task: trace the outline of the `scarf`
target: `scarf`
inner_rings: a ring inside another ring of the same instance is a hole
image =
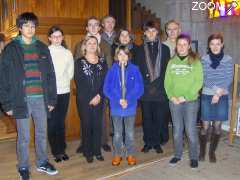
[[[158,53],[156,59],[155,67],[153,66],[152,61],[150,57],[150,55],[148,45],[147,43],[150,42],[152,42],[147,39],[144,39],[144,44],[145,58],[150,78],[150,82],[152,82],[157,79],[160,75],[161,69],[161,64],[162,52],[161,50],[162,46],[161,42],[159,38],[156,38],[156,40],[154,42],[158,41]]]
[[[215,69],[220,65],[220,61],[223,59],[224,55],[223,48],[219,54],[213,54],[210,50],[209,55],[211,61],[211,65],[210,66],[214,69]]]

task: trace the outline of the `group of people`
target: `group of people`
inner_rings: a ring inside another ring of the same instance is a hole
[[[56,163],[70,159],[66,152],[65,129],[64,123],[69,104],[70,90],[70,81],[74,78],[76,86],[76,101],[81,123],[81,141],[76,153],[82,153],[88,163],[94,162],[94,158],[100,161],[105,161],[100,148],[108,152],[112,150],[109,140],[110,133],[113,137],[113,153],[112,166],[119,166],[125,155],[129,165],[136,165],[134,129],[137,105],[141,104],[144,147],[140,150],[147,154],[152,148],[158,153],[163,153],[162,147],[169,141],[169,122],[173,122],[174,157],[170,160],[170,165],[175,165],[182,159],[184,131],[186,134],[189,145],[190,168],[198,168],[198,160],[204,161],[208,136],[211,132],[209,155],[210,162],[216,162],[215,152],[221,135],[221,122],[228,120],[228,96],[233,74],[232,58],[224,53],[224,42],[222,34],[211,34],[208,39],[207,55],[200,57],[191,48],[191,37],[187,34],[181,33],[180,24],[174,20],[169,21],[165,27],[167,40],[162,42],[159,36],[160,29],[154,21],[149,21],[144,25],[143,43],[139,46],[134,43],[133,35],[127,28],[120,29],[117,33],[114,29],[116,22],[113,16],[106,16],[101,21],[95,17],[91,17],[86,21],[86,38],[77,44],[73,55],[67,48],[64,38],[63,30],[57,26],[52,26],[48,33],[49,46],[48,47],[35,37],[35,31],[38,24],[38,17],[29,11],[18,16],[16,22],[20,34],[6,46],[1,55],[0,68],[0,99],[1,105],[5,112],[16,119],[17,129],[17,147],[18,169],[21,179],[30,179],[29,152],[28,147],[30,138],[29,131],[29,119],[32,115],[35,128],[35,141],[37,170],[52,175],[59,173],[47,158],[47,138]],[[200,103],[202,125],[199,135],[199,143],[196,123]],[[109,106],[110,114],[106,113]],[[197,151],[200,143],[200,152]]]

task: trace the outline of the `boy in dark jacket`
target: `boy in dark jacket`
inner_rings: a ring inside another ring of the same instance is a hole
[[[166,143],[168,140],[168,130],[169,108],[168,101],[164,87],[164,78],[167,65],[168,61],[170,58],[170,50],[166,45],[162,44],[158,36],[159,31],[156,23],[152,21],[148,21],[144,27],[144,33],[145,37],[144,42],[138,49],[136,56],[136,63],[139,67],[143,77],[144,83],[144,94],[141,98],[142,111],[143,123],[143,131],[144,135],[143,139],[145,144],[141,152],[147,153],[150,149],[154,148],[158,154],[163,152],[160,145]]]
[[[50,54],[47,46],[40,41],[36,39],[35,34],[36,27],[38,24],[38,19],[36,15],[30,12],[25,12],[18,16],[16,23],[20,33],[16,38],[5,47],[0,64],[0,99],[3,109],[7,114],[12,116],[16,119],[17,129],[17,146],[18,170],[20,175],[20,179],[30,179],[29,152],[30,129],[29,124],[30,115],[31,117],[32,115],[35,129],[35,139],[37,171],[46,173],[50,175],[54,175],[58,173],[52,164],[49,163],[46,150],[47,146],[46,129],[47,131],[47,114],[54,109],[56,102],[56,83],[55,74]]]
[[[115,58],[117,61],[109,70],[105,79],[104,86],[104,93],[109,99],[110,104],[111,116],[113,121],[114,129],[113,143],[114,149],[114,157],[112,161],[112,165],[116,166],[120,164],[122,157],[123,133],[123,126],[125,129],[125,144],[127,156],[128,164],[132,165],[136,164],[136,160],[134,156],[134,127],[135,117],[137,105],[137,101],[143,93],[144,90],[142,77],[138,67],[134,65],[129,61],[131,54],[128,48],[124,46],[120,46],[120,47],[116,49]]]

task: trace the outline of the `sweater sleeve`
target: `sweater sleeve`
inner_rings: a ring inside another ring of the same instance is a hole
[[[90,101],[92,98],[91,94],[88,89],[90,89],[90,88],[86,82],[82,68],[80,64],[80,60],[79,59],[75,61],[74,76],[74,80],[76,85],[77,99],[78,100],[83,101],[87,103],[90,102]]]
[[[69,52],[69,56],[68,67],[67,71],[69,79],[71,80],[73,78],[74,72],[74,63],[73,56],[71,52]]]
[[[104,85],[103,89],[104,95],[108,98],[109,98],[110,101],[117,101],[119,102],[121,98],[121,95],[117,93],[115,88],[114,87],[114,83],[115,83],[114,79],[113,70],[111,67],[108,71],[104,81]]]
[[[188,93],[185,98],[188,100],[189,99],[193,99],[194,95],[195,97],[197,93],[198,95],[199,90],[202,88],[203,82],[203,72],[202,65],[200,61],[197,61],[193,66],[194,70],[193,77],[194,75],[194,80],[190,90],[189,89],[189,93]]]
[[[167,95],[170,100],[173,95],[171,89],[172,91],[172,79],[170,71],[171,63],[171,62],[170,60],[167,66],[165,74],[164,87]]]
[[[231,58],[227,64],[226,62],[226,69],[224,73],[225,77],[224,79],[225,79],[224,83],[222,89],[223,87],[223,89],[228,91],[229,87],[231,84],[233,80],[233,78],[234,68],[233,63]]]
[[[127,91],[126,98],[127,102],[130,102],[135,101],[140,98],[141,94],[142,96],[144,92],[143,80],[140,72],[138,68],[137,68],[135,72],[135,77],[134,88],[130,90],[132,91],[128,92]]]

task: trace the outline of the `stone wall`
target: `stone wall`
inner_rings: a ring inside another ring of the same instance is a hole
[[[162,28],[166,22],[171,19],[176,19],[181,23],[182,27],[182,31],[190,34],[193,40],[198,40],[200,54],[202,55],[206,53],[207,39],[210,34],[214,32],[221,32],[224,34],[225,42],[225,52],[232,56],[235,63],[240,64],[240,16],[212,19],[208,19],[208,14],[207,10],[205,11],[192,11],[192,0],[135,0],[141,3],[142,5],[156,13],[160,17],[162,21]],[[202,1],[207,2],[207,0],[194,0],[199,2]]]

